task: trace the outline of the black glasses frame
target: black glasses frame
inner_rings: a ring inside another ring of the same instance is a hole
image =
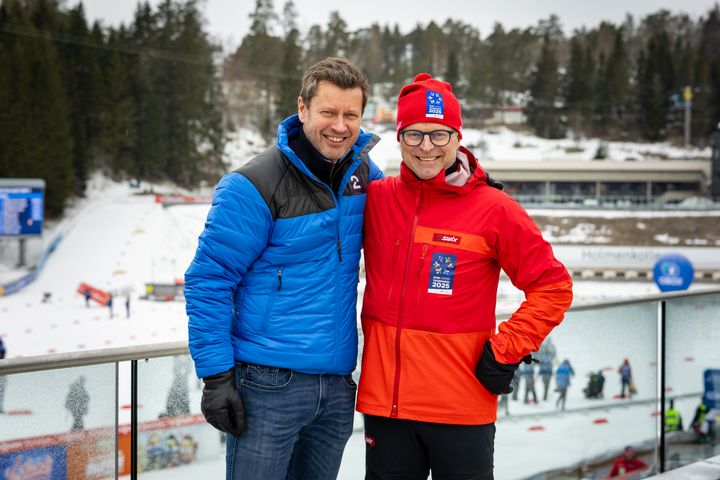
[[[441,129],[435,130],[428,132],[423,132],[419,130],[410,129],[408,130],[404,130],[399,133],[402,138],[404,143],[409,146],[414,147],[421,145],[423,143],[425,136],[428,136],[432,144],[438,147],[442,147],[448,145],[452,137],[452,134],[457,132],[451,130],[447,130]],[[440,133],[438,132],[448,133],[447,141],[443,143],[438,143],[433,140],[433,134]],[[409,143],[406,138],[406,133],[413,133],[422,135],[420,141],[417,143]]]

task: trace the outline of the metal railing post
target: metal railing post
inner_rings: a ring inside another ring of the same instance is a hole
[[[114,478],[117,479],[119,478],[119,417],[119,362],[115,362],[115,414],[114,437],[114,450],[115,454],[114,463]]]
[[[658,472],[662,473],[666,471],[665,452],[666,445],[665,428],[665,413],[666,391],[666,350],[665,346],[666,334],[666,301],[661,299],[658,303],[658,312],[657,325],[658,331],[657,376],[658,391],[657,394],[658,404],[657,408],[658,414],[656,425],[657,425],[656,452],[656,463],[658,466]]]
[[[138,414],[138,388],[137,365],[137,360],[131,360],[131,428],[130,432],[131,442],[131,468],[130,470],[131,480],[137,480],[138,468],[137,460],[138,438]]]

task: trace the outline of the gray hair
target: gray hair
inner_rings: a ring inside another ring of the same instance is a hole
[[[362,92],[362,109],[363,113],[367,103],[369,86],[367,78],[363,72],[351,62],[344,58],[333,57],[329,57],[318,62],[306,70],[303,77],[300,93],[300,97],[305,105],[309,106],[312,98],[315,96],[318,86],[321,81],[327,81],[342,89],[349,89],[360,88]]]

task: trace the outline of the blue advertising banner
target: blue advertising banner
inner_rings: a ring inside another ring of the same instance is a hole
[[[0,236],[36,236],[42,233],[44,213],[44,182],[30,179],[26,185],[17,180],[11,182],[9,179],[0,179],[0,204]]]
[[[28,479],[37,480],[67,480],[67,451],[65,446],[52,446],[26,450],[0,455],[0,480],[24,480]]]
[[[661,292],[680,291],[687,290],[694,279],[694,269],[687,257],[679,254],[668,254],[659,258],[655,264],[653,270],[653,277],[657,285]]]
[[[703,402],[709,409],[720,408],[720,369],[706,369],[704,372],[704,389]]]

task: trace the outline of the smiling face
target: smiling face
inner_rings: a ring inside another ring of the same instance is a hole
[[[455,132],[451,137],[450,141],[447,145],[440,147],[433,145],[428,135],[424,136],[421,144],[415,147],[409,146],[405,143],[401,135],[400,142],[401,154],[403,162],[414,172],[417,177],[423,180],[430,179],[434,177],[444,170],[451,166],[455,160],[459,146],[459,141],[458,136]],[[418,130],[422,132],[430,132],[434,130],[442,129],[449,130],[446,126],[433,123],[415,123],[405,127],[404,130]]]
[[[361,88],[343,89],[327,81],[321,81],[318,85],[315,95],[307,105],[302,99],[298,97],[298,112],[305,134],[311,143],[324,157],[333,162],[343,157],[356,141],[359,136],[363,102],[363,96]]]

